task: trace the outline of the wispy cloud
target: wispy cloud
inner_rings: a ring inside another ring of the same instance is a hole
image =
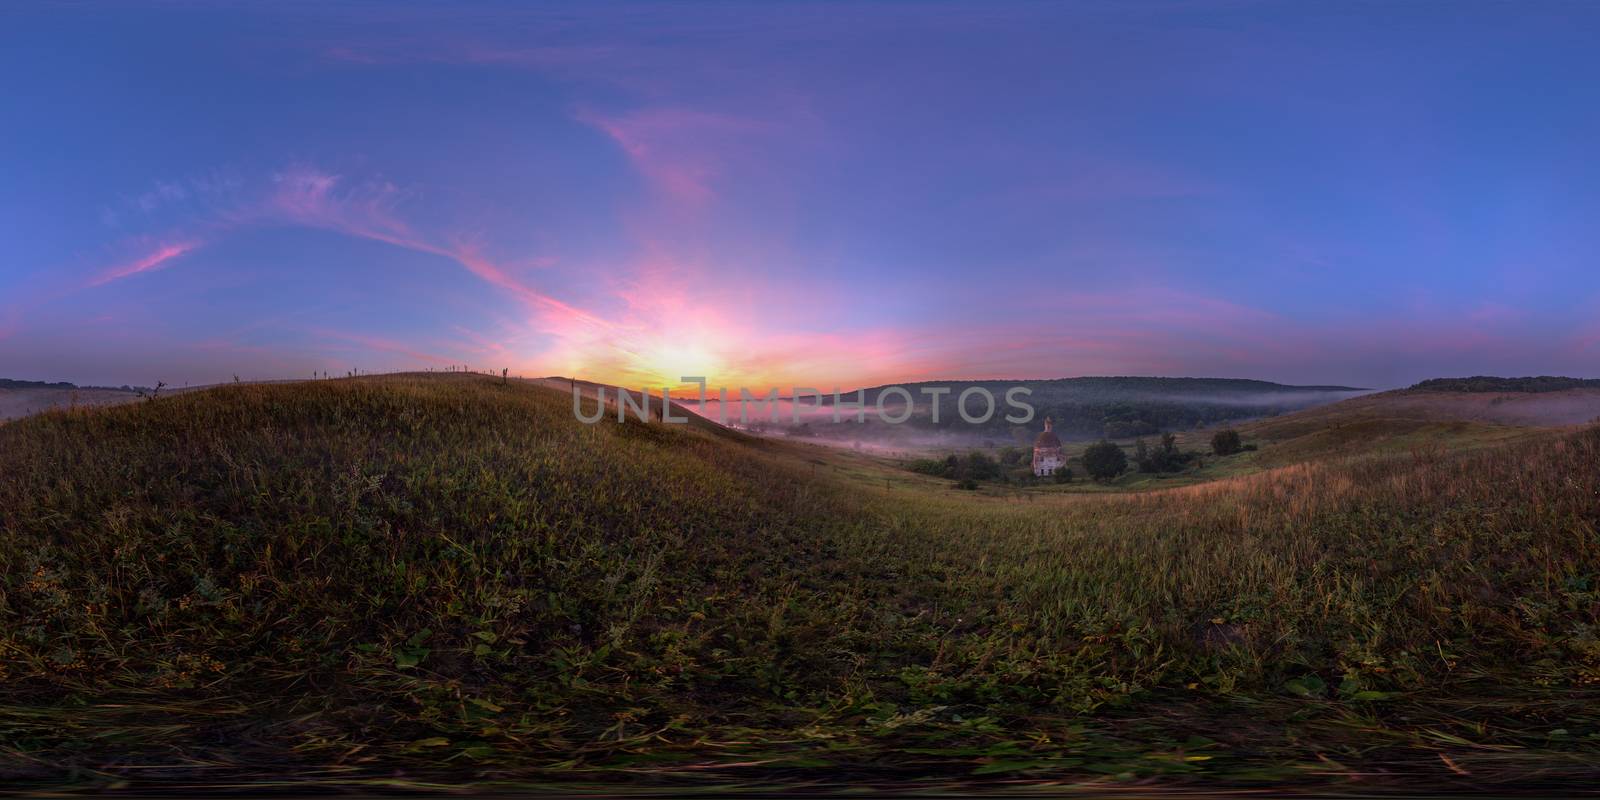
[[[448,259],[482,280],[501,289],[536,312],[586,324],[606,326],[601,317],[539,291],[518,279],[499,263],[483,253],[481,247],[450,236],[439,242],[418,232],[395,212],[405,193],[390,182],[349,183],[338,175],[299,165],[273,176],[274,189],[263,208],[246,213],[280,220],[380,242]]]
[[[575,118],[604,133],[625,153],[637,171],[668,199],[682,203],[703,204],[714,197],[715,182],[726,170],[726,159],[739,138],[762,130],[765,126],[759,122],[730,115],[675,107],[642,109],[619,114],[605,114],[592,110],[580,110]]]
[[[202,243],[196,240],[182,240],[159,243],[141,255],[130,260],[107,269],[88,282],[88,286],[96,287],[144,273],[159,270],[168,266],[170,262],[200,247]]]
[[[230,179],[225,191],[218,191],[209,177],[200,185],[160,182],[157,189],[129,200],[130,207],[142,211],[173,211],[163,203],[182,210],[165,233],[138,236],[128,248],[138,252],[97,272],[80,287],[95,288],[175,265],[184,254],[249,230],[281,226],[323,230],[433,256],[453,264],[520,305],[527,313],[509,335],[520,340],[532,331],[545,338],[539,349],[595,352],[628,333],[630,326],[537,289],[518,274],[529,264],[549,266],[548,259],[523,258],[515,269],[489,254],[480,237],[446,231],[424,232],[407,217],[406,206],[415,194],[381,178],[353,178],[302,163],[287,167],[254,184]],[[420,362],[439,365],[460,362],[415,345],[389,339],[323,331],[329,338],[377,351],[414,357]],[[479,337],[469,350],[491,354],[503,361],[516,361],[515,353]]]
[[[325,230],[445,258],[542,315],[553,315],[586,324],[605,326],[603,318],[533,288],[463,237],[424,235],[402,217],[399,210],[408,194],[391,182],[374,179],[351,181],[338,174],[301,164],[274,173],[264,190],[253,197],[235,190],[224,197],[208,191],[192,191],[178,184],[164,184],[136,200],[137,206],[154,205],[159,199],[212,198],[198,205],[182,227],[206,230],[216,239],[240,230],[267,225],[288,225]],[[103,270],[86,284],[97,286],[169,266],[170,262],[204,245],[201,238],[171,232],[151,243],[151,236],[139,239],[146,250],[136,257]]]

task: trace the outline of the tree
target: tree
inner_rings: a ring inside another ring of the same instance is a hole
[[[1228,455],[1239,452],[1243,449],[1241,437],[1237,431],[1231,428],[1219,431],[1212,437],[1211,444],[1213,452],[1220,456]]]
[[[999,476],[1000,472],[999,465],[992,459],[980,451],[971,451],[962,464],[960,473],[962,477],[978,480],[991,480]]]
[[[1067,484],[1072,482],[1073,474],[1071,469],[1063,466],[1055,469],[1052,474],[1054,481],[1059,484]]]
[[[1196,454],[1180,451],[1177,446],[1175,434],[1168,432],[1161,435],[1159,448],[1148,447],[1143,439],[1136,441],[1134,463],[1138,470],[1145,473],[1163,473],[1180,471]]]
[[[1108,480],[1122,473],[1127,468],[1127,459],[1121,448],[1112,442],[1103,440],[1088,447],[1083,454],[1083,461],[1085,469],[1091,477],[1097,480]]]

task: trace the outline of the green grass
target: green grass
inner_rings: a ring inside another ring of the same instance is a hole
[[[824,785],[849,779],[930,787],[999,781],[1216,785],[1532,787],[1593,780],[1600,769],[1600,537],[1600,429],[1456,451],[1438,447],[1296,464],[1185,487],[1132,493],[962,492],[868,456],[687,426],[574,422],[566,394],[465,374],[222,387],[128,406],[51,413],[0,426],[0,779],[13,786],[166,787],[221,784],[394,787],[458,784]]]

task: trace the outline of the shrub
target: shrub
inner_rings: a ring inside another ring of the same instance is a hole
[[[1134,461],[1138,471],[1146,473],[1178,472],[1196,457],[1197,453],[1180,451],[1177,447],[1175,435],[1169,432],[1162,435],[1160,448],[1154,449],[1147,447],[1143,439],[1137,440]]]
[[[918,459],[909,463],[908,467],[911,471],[933,476],[968,481],[1001,479],[1003,475],[1001,465],[993,459],[980,451],[973,451],[964,457],[951,454],[942,459]]]
[[[1221,457],[1239,452],[1243,449],[1241,437],[1237,431],[1231,428],[1219,431],[1212,437],[1211,444],[1213,452]]]
[[[1108,480],[1122,473],[1127,468],[1127,459],[1121,448],[1114,443],[1107,440],[1103,440],[1087,447],[1083,455],[1083,461],[1086,472],[1096,480]]]
[[[967,478],[977,480],[991,480],[1000,476],[1000,466],[994,459],[979,451],[971,451],[963,461],[961,475]]]
[[[1001,464],[1010,465],[1024,465],[1030,462],[1032,454],[1031,448],[1023,448],[1008,445],[1000,449],[997,458]]]
[[[1071,469],[1066,467],[1060,467],[1052,473],[1053,480],[1059,484],[1064,484],[1071,483],[1073,478],[1073,473]]]

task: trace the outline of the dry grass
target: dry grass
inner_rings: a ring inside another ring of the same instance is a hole
[[[666,781],[989,780],[1317,784],[1383,773],[1385,785],[1443,781],[1476,788],[1592,780],[1600,725],[1590,708],[1600,668],[1600,430],[1463,452],[1426,451],[1293,466],[1165,492],[1013,498],[955,493],[857,457],[661,424],[576,424],[564,394],[467,375],[222,387],[126,407],[46,414],[0,428],[0,768],[14,783],[172,786],[200,783],[391,785],[437,781]]]

